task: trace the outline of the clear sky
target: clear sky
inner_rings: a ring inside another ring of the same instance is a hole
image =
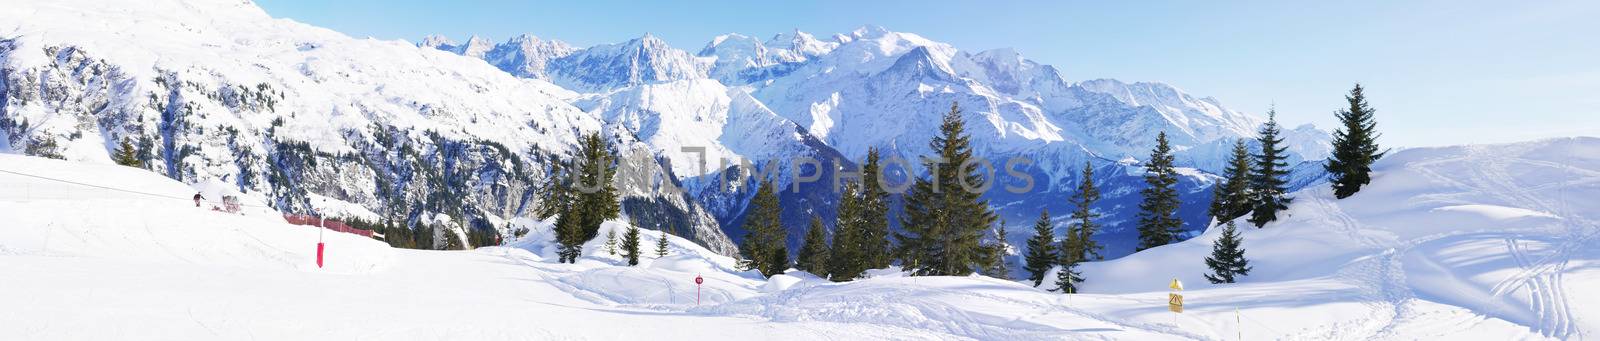
[[[678,48],[695,53],[717,34],[734,32],[761,37],[797,29],[824,37],[868,24],[914,33],[970,51],[1012,47],[1034,61],[1059,67],[1071,81],[1099,78],[1167,82],[1195,95],[1217,97],[1233,109],[1260,114],[1274,102],[1286,126],[1313,123],[1328,130],[1334,127],[1333,111],[1344,104],[1342,96],[1356,81],[1366,85],[1386,146],[1419,146],[1517,141],[1556,136],[1600,136],[1600,1],[1350,1],[1328,2],[1274,1],[779,1],[581,1],[257,0],[270,14],[340,31],[352,36],[417,41],[426,34],[443,34],[461,42],[473,34],[499,42],[522,32],[583,46],[624,41],[650,32]]]

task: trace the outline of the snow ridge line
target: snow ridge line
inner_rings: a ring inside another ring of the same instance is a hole
[[[106,190],[142,195],[159,198],[186,201],[192,200],[192,198],[184,198],[132,190],[117,188],[109,186],[91,184],[62,179],[55,178],[0,169],[0,173],[7,173],[15,175],[40,179],[77,185]],[[245,207],[272,208],[274,207],[242,203],[238,204]]]

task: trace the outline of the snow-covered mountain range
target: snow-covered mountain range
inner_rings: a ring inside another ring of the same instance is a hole
[[[79,0],[51,4],[23,3],[0,15],[14,26],[0,28],[0,151],[104,162],[118,141],[134,140],[150,169],[187,182],[218,179],[267,196],[282,211],[307,211],[312,194],[366,206],[387,219],[412,223],[442,212],[472,226],[501,228],[539,203],[530,190],[541,181],[549,160],[567,156],[578,135],[599,131],[623,150],[626,167],[663,169],[665,179],[689,190],[676,194],[655,183],[623,180],[626,212],[640,226],[680,230],[717,252],[732,252],[750,189],[717,186],[731,172],[719,160],[748,161],[781,175],[809,167],[789,161],[804,155],[826,161],[822,168],[851,167],[872,147],[911,161],[923,154],[940,115],[959,102],[978,154],[998,163],[1014,157],[1029,157],[1036,188],[1028,194],[991,193],[991,202],[1011,221],[1020,223],[1043,208],[1062,213],[1083,163],[1095,165],[1108,197],[1101,204],[1111,226],[1101,236],[1118,256],[1132,250],[1130,218],[1140,183],[1137,160],[1145,158],[1158,131],[1169,134],[1187,171],[1181,186],[1187,207],[1180,211],[1192,231],[1202,229],[1208,188],[1232,139],[1252,137],[1262,118],[1160,82],[1069,81],[1062,69],[1030,60],[1013,50],[968,51],[917,35],[871,26],[822,38],[798,30],[760,39],[738,34],[719,35],[693,54],[651,36],[584,48],[525,34],[497,44],[475,36],[460,44],[435,35],[416,43],[360,39],[269,15],[249,1],[161,0],[137,5]],[[831,219],[836,194],[826,178],[782,194],[795,243],[809,214]],[[1321,175],[1315,163],[1326,155],[1326,133],[1306,125],[1287,133],[1302,184]],[[793,176],[774,176],[787,189]],[[683,147],[704,147],[704,155]]]
[[[1211,173],[1219,172],[1233,139],[1253,137],[1263,118],[1227,108],[1215,98],[1193,96],[1165,83],[1098,79],[1071,83],[1058,68],[1028,60],[1012,49],[970,52],[914,34],[867,26],[822,40],[806,32],[781,33],[764,40],[736,33],[718,36],[693,55],[669,46],[650,34],[626,42],[573,51],[516,49],[528,39],[520,37],[478,50],[533,51],[529,55],[484,59],[498,68],[526,78],[543,79],[582,93],[574,103],[609,123],[635,133],[674,162],[674,172],[683,177],[717,172],[717,160],[786,160],[797,155],[837,153],[858,162],[869,148],[881,148],[891,155],[913,160],[926,151],[940,117],[954,101],[962,106],[979,153],[997,164],[1014,156],[1032,159],[1038,191],[1021,196],[997,191],[991,195],[1006,217],[1031,218],[1040,208],[1061,209],[1084,161],[1104,168],[1111,196],[1102,206],[1116,222],[1128,219],[1139,181],[1137,169],[1122,171],[1120,161],[1146,158],[1157,133],[1165,130],[1178,148],[1180,164],[1198,170],[1186,179],[1186,202],[1206,202]],[[1309,125],[1288,130],[1293,164],[1301,164],[1303,180],[1320,176],[1313,163],[1327,155],[1327,133]],[[1116,247],[1131,250],[1129,231],[1114,225],[1105,237]],[[419,44],[474,57],[470,51],[431,36]],[[800,227],[808,211],[831,217],[829,208],[800,204],[800,213],[785,219]],[[678,151],[685,146],[706,147],[713,167],[700,168],[698,156]],[[1182,211],[1195,229],[1203,225],[1204,207],[1192,206]],[[738,210],[713,210],[725,225],[738,225]],[[728,96],[750,110],[728,110],[705,102],[720,103]],[[787,132],[797,126],[803,139],[751,132]],[[765,122],[732,130],[722,122]],[[804,151],[819,143],[832,151]],[[736,195],[726,204],[737,205],[744,198]],[[542,70],[536,65],[517,61],[544,61]],[[702,200],[726,197],[702,193]]]

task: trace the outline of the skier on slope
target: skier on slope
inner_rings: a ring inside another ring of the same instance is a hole
[[[201,201],[205,198],[201,195],[202,194],[197,192],[193,197],[194,203],[195,203],[195,207],[201,207]]]

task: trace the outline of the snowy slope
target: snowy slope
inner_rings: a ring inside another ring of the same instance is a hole
[[[1195,294],[1190,303],[1216,299],[1219,304],[1272,304],[1260,312],[1294,308],[1330,311],[1325,318],[1297,321],[1287,318],[1273,322],[1273,328],[1310,337],[1455,339],[1460,337],[1495,339],[1540,336],[1579,339],[1600,333],[1600,311],[1593,306],[1600,297],[1577,288],[1593,287],[1600,278],[1600,203],[1600,138],[1571,138],[1503,145],[1409,149],[1395,153],[1379,161],[1372,184],[1353,197],[1336,201],[1324,184],[1297,192],[1286,218],[1260,229],[1243,227],[1244,247],[1255,271],[1238,285],[1214,286],[1203,281],[1201,261],[1219,232],[1215,229],[1195,239],[1111,261],[1086,265],[1086,292],[1121,294],[1157,291],[1173,276],[1182,279]],[[1255,302],[1269,297],[1278,303]]]
[[[1582,339],[1594,336],[1596,296],[1581,289],[1600,284],[1600,226],[1600,138],[1573,138],[1504,145],[1403,150],[1381,161],[1373,185],[1349,199],[1333,200],[1321,186],[1298,192],[1287,218],[1264,229],[1244,228],[1245,248],[1256,269],[1238,285],[1209,285],[1200,280],[1201,261],[1216,233],[1111,261],[1087,264],[1084,294],[1063,295],[986,277],[904,277],[892,269],[873,270],[869,279],[835,284],[795,270],[768,280],[733,268],[734,260],[670,235],[667,258],[648,251],[636,268],[605,251],[603,238],[589,242],[578,264],[553,263],[549,222],[519,221],[534,231],[511,246],[465,251],[388,250],[382,243],[342,234],[328,234],[330,266],[319,270],[310,265],[316,230],[281,223],[270,215],[230,215],[195,208],[184,198],[190,187],[142,170],[0,154],[0,169],[149,193],[129,194],[0,172],[0,191],[0,213],[15,223],[0,225],[0,271],[7,273],[0,299],[26,311],[0,310],[0,336],[24,339],[366,338],[403,339],[981,339],[1203,339]],[[1166,312],[1166,284],[1175,276],[1186,283],[1184,314]],[[641,243],[651,251],[658,234],[646,230]],[[600,232],[622,231],[627,225],[612,221]],[[694,276],[705,278],[696,306]],[[96,206],[96,216],[81,215],[85,204]]]

